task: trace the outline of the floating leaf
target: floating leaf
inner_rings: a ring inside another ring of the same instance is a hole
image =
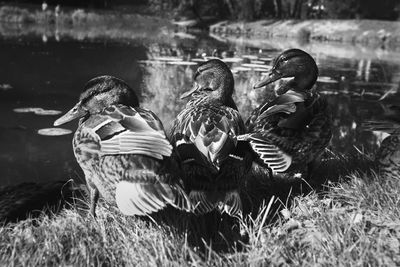
[[[192,61],[195,62],[203,62],[206,60],[202,58],[193,58]]]
[[[320,94],[331,95],[337,95],[340,93],[336,91],[322,90],[318,92],[322,93]]]
[[[17,108],[13,109],[14,112],[19,113],[29,113],[31,112],[37,115],[58,115],[62,113],[61,111],[55,110],[46,110],[41,108],[33,107],[28,107],[26,108]]]
[[[50,136],[57,136],[66,135],[72,133],[72,131],[68,129],[60,128],[42,128],[44,129],[39,129],[38,132],[39,135]]]
[[[177,65],[184,65],[188,66],[193,65],[197,65],[198,63],[190,61],[170,61],[172,62],[167,62],[168,64]]]
[[[151,65],[149,64],[166,64],[166,61],[150,60],[140,60],[139,63]]]
[[[251,60],[251,62],[250,60],[251,64],[265,64],[265,62],[260,60]]]
[[[338,81],[330,77],[324,76],[319,76],[317,80],[317,82],[324,83],[338,83]]]
[[[264,61],[270,61],[274,59],[271,57],[262,57],[258,59]]]
[[[58,115],[62,113],[62,111],[56,110],[51,110],[37,109],[39,110],[35,110],[34,113],[37,115]]]
[[[183,61],[183,59],[182,58],[174,57],[154,57],[153,60],[158,61]]]
[[[236,58],[233,57],[229,58],[222,58],[222,62],[223,61],[227,63],[237,63],[243,61],[243,59],[241,58]]]
[[[0,84],[0,90],[4,90],[4,91],[14,88],[9,84]]]
[[[26,107],[24,108],[17,108],[13,109],[14,112],[19,113],[26,113],[35,112],[39,110],[42,110],[42,108],[32,107]]]

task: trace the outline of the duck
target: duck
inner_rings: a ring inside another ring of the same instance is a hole
[[[400,105],[387,105],[381,104],[384,112],[383,116],[378,120],[368,120],[363,122],[361,126],[364,131],[380,131],[389,135],[383,139],[375,156],[375,163],[378,169],[379,178],[388,179],[392,178],[399,179],[400,177]]]
[[[242,215],[242,203],[240,195],[241,180],[246,170],[246,151],[241,143],[237,141],[237,136],[245,133],[244,123],[232,97],[234,90],[234,78],[228,66],[222,61],[218,59],[211,59],[199,65],[194,75],[193,87],[181,95],[181,99],[189,98],[185,107],[177,116],[171,129],[170,138],[180,155],[183,169],[185,173],[184,187],[194,208],[194,214],[199,215],[214,212],[215,210],[233,217]]]
[[[253,110],[246,122],[246,134],[239,136],[238,140],[248,141],[255,155],[255,162],[260,166],[268,168],[270,174],[277,176],[286,173],[295,175],[310,174],[316,165],[325,148],[329,145],[332,135],[332,123],[327,101],[313,89],[318,76],[318,68],[313,58],[305,51],[298,49],[290,49],[284,51],[273,60],[271,69],[264,78],[254,84],[253,88],[258,89],[284,78],[292,78],[274,88],[275,92],[274,97],[267,99],[260,105]]]
[[[143,216],[157,212],[168,206],[172,206],[180,210],[191,211],[190,201],[183,189],[181,183],[181,174],[178,161],[172,146],[167,138],[161,121],[152,111],[139,107],[139,100],[134,90],[124,81],[115,77],[106,75],[93,78],[87,82],[75,106],[54,122],[54,126],[62,125],[75,119],[79,119],[79,124],[72,141],[74,154],[76,159],[83,171],[90,193],[90,213],[96,218],[96,207],[100,196],[104,198],[108,203],[116,205],[123,214],[132,216],[136,215]]]

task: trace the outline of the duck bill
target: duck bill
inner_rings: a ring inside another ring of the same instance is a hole
[[[184,93],[180,96],[180,99],[184,99],[188,97],[189,97],[200,89],[200,87],[198,83],[194,83],[193,87],[188,91]]]
[[[255,84],[253,85],[253,89],[257,89],[262,87],[282,78],[282,75],[272,70],[272,71],[269,72],[266,77]]]
[[[78,118],[85,116],[86,112],[79,107],[80,103],[79,101],[74,107],[61,117],[56,120],[53,124],[55,126],[59,126]]]

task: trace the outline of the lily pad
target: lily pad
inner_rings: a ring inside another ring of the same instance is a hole
[[[39,135],[50,136],[57,136],[66,135],[72,133],[72,131],[68,129],[60,128],[42,128],[44,129],[39,129],[38,132]]]
[[[223,61],[227,63],[237,63],[243,61],[243,59],[241,58],[236,58],[233,57],[229,58],[222,58],[222,62]]]
[[[193,58],[192,61],[195,62],[203,62],[206,60],[202,58]]]
[[[5,90],[9,90],[13,88],[10,84],[0,84],[0,90],[7,91]]]
[[[13,109],[14,112],[19,113],[26,113],[35,112],[39,110],[42,110],[42,108],[32,107],[26,107],[24,108],[17,108]]]
[[[17,108],[13,109],[14,112],[19,113],[33,113],[37,115],[58,115],[62,113],[61,111],[57,110],[46,110],[42,108],[32,107],[28,107],[24,108]]]
[[[34,111],[34,113],[37,115],[58,115],[62,113],[62,111],[56,110],[52,110],[39,109]]]
[[[271,61],[274,59],[271,57],[260,57],[259,60],[266,61]]]
[[[260,60],[251,60],[250,62],[253,64],[265,64],[265,62]]]
[[[338,83],[338,81],[330,77],[324,76],[319,76],[317,80],[317,82],[324,83]]]
[[[175,65],[183,65],[188,66],[193,65],[197,65],[198,63],[191,61],[170,61],[172,62],[167,62],[168,64]]]
[[[174,57],[154,57],[153,60],[158,61],[183,61],[183,59],[182,58]]]

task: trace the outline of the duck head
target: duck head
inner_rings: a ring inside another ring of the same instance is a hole
[[[224,103],[229,100],[232,96],[234,88],[234,79],[232,73],[227,65],[222,61],[218,59],[212,59],[208,61],[201,64],[198,68],[194,76],[194,80],[193,87],[189,91],[182,94],[180,98],[183,99],[191,96],[197,94],[208,96],[214,99],[220,100]]]
[[[94,78],[87,82],[77,104],[65,114],[54,122],[54,126],[59,126],[75,119],[89,116],[100,112],[111,105],[120,104],[133,107],[137,107],[139,103],[138,99],[133,89],[130,88],[124,81],[112,76],[100,76],[95,78]]]
[[[318,75],[318,68],[313,58],[309,54],[302,50],[298,49],[290,49],[281,53],[273,62],[273,66],[265,78],[258,82],[252,87],[255,89],[260,88],[266,85],[283,78],[294,77],[288,83],[276,89],[276,94],[279,95],[286,93],[290,89],[305,92],[309,91],[316,82]]]

